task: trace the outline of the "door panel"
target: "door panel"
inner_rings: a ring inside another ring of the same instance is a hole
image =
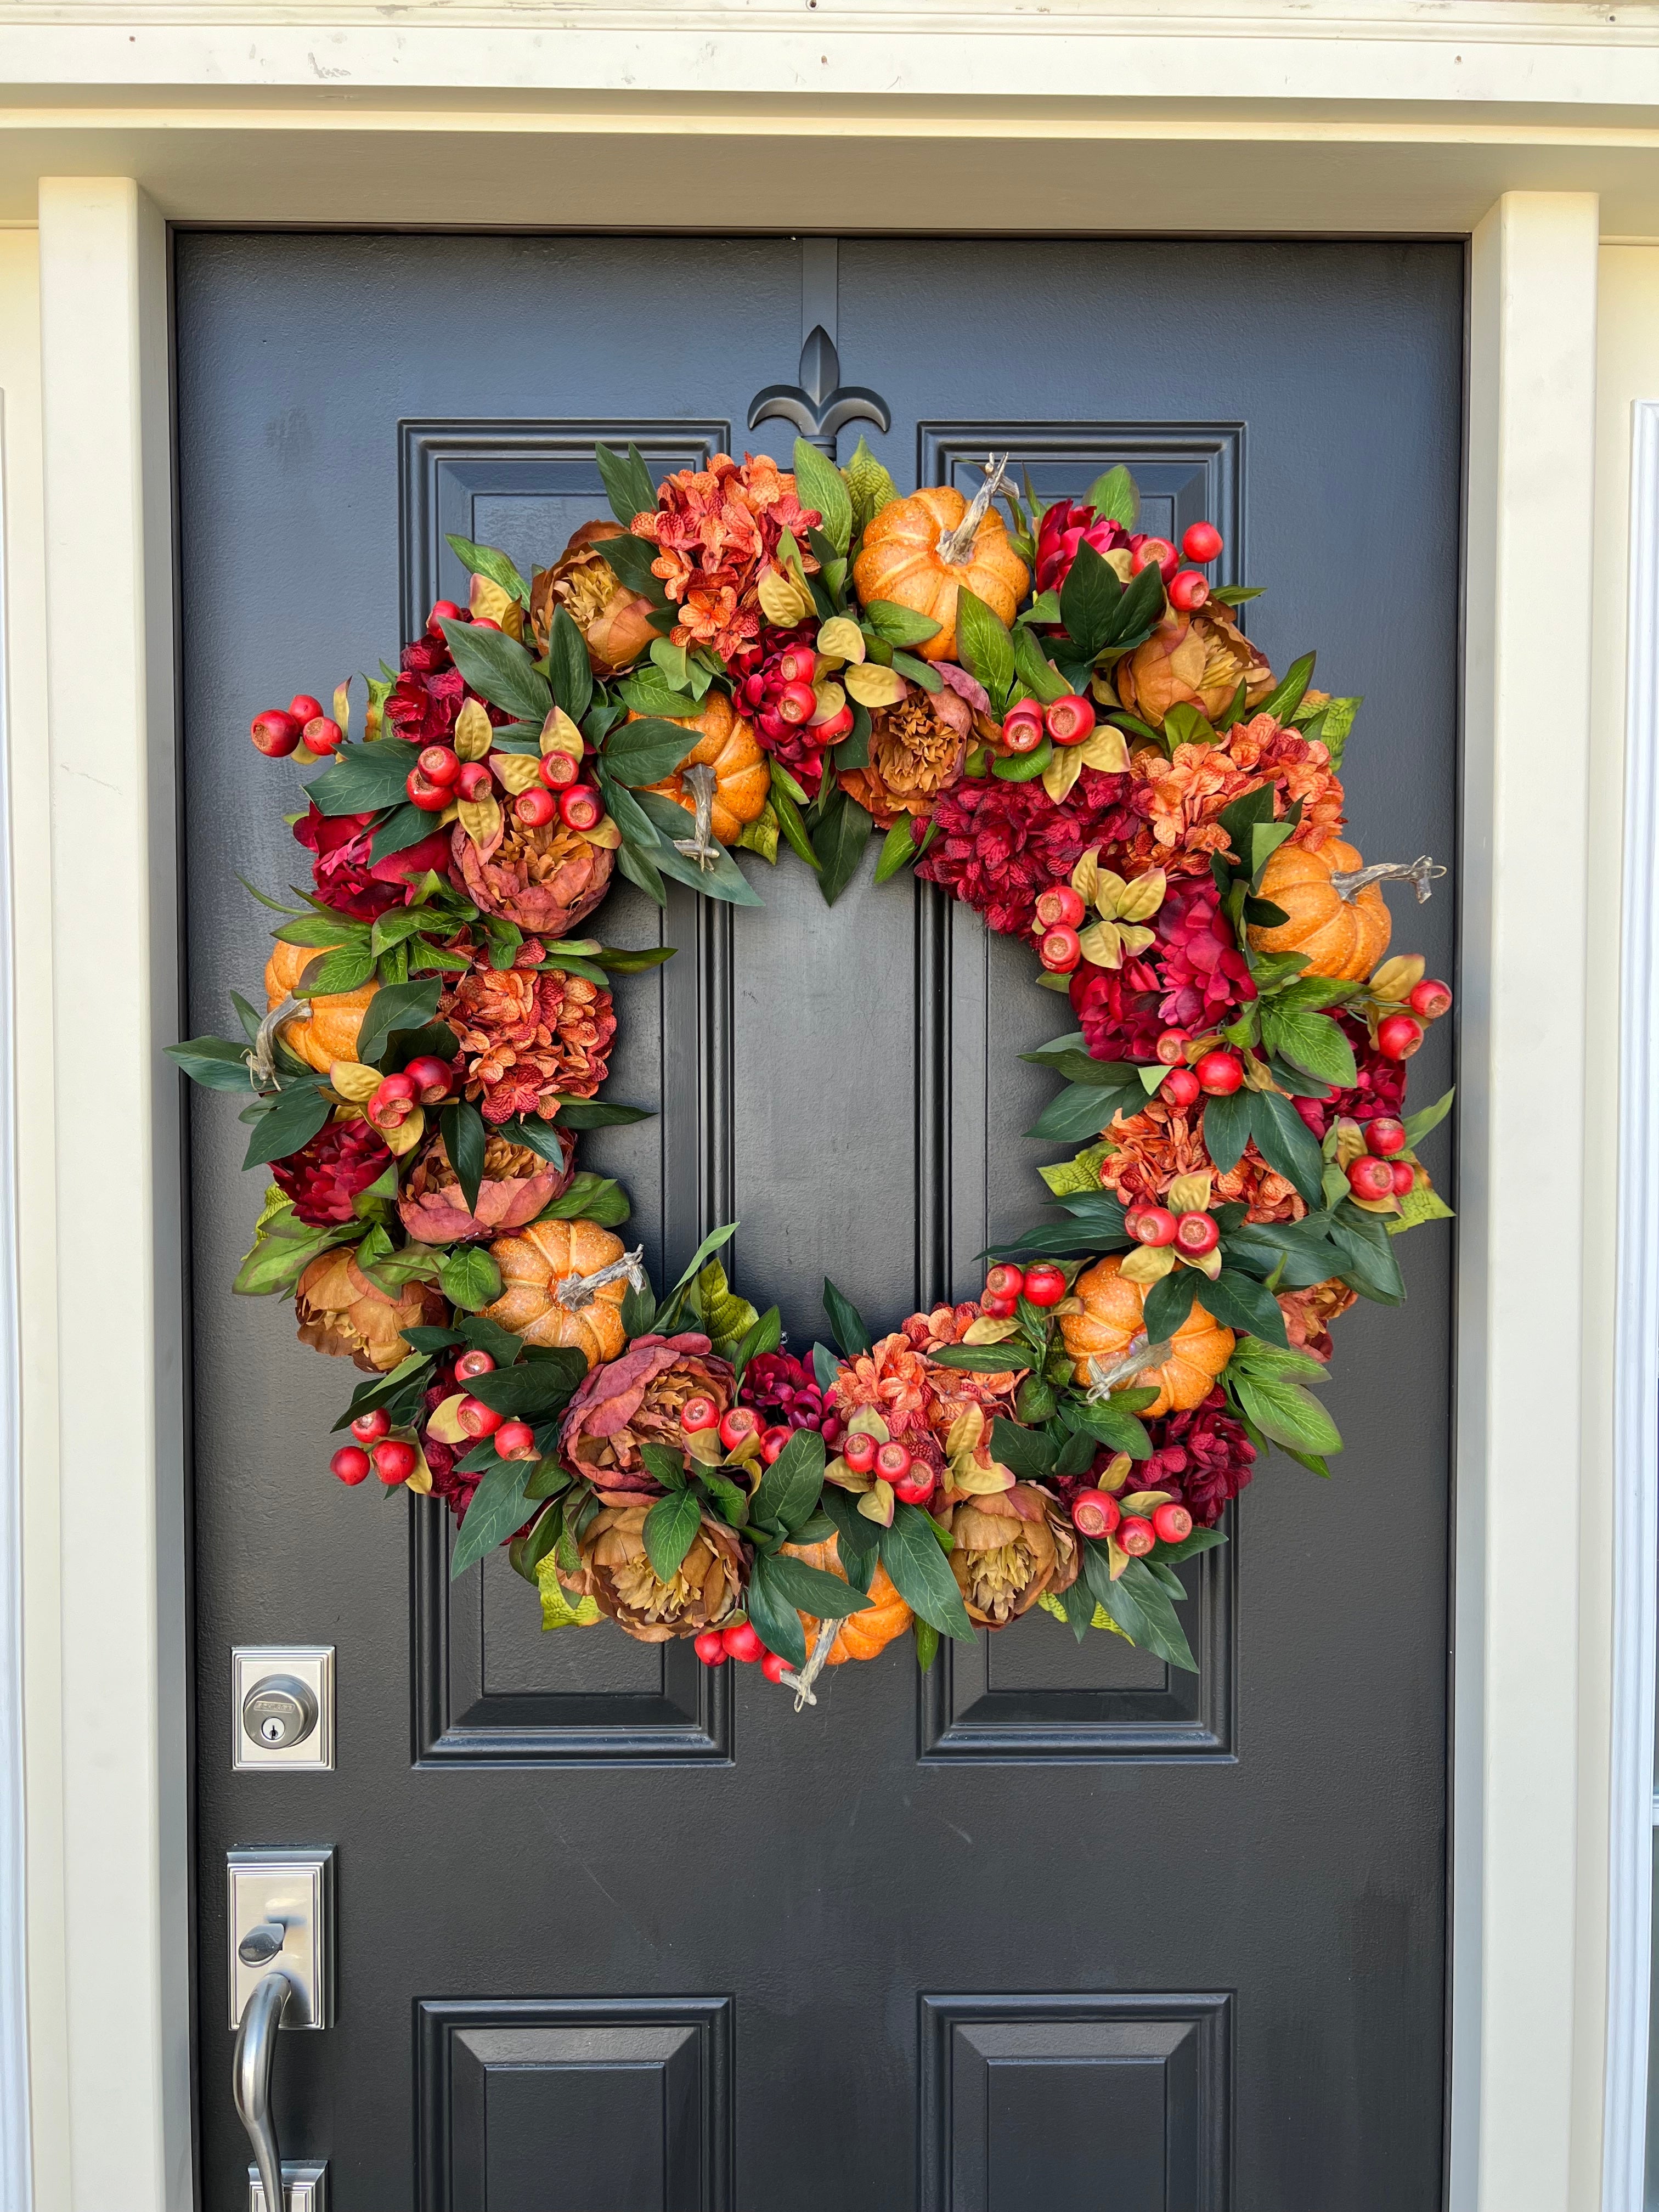
[[[234,2204],[246,2154],[227,2094],[222,1860],[230,1844],[337,1844],[341,1907],[338,2025],[282,2039],[276,2096],[289,2154],[329,2157],[335,2212],[827,2210],[848,2202],[982,2212],[1097,2202],[1162,2212],[1393,2212],[1438,2202],[1443,2069],[1449,1240],[1430,1230],[1404,1248],[1410,1304],[1351,1316],[1327,1395],[1349,1443],[1329,1485],[1274,1461],[1233,1510],[1233,1543],[1189,1574],[1196,1678],[1038,1616],[917,1676],[906,1646],[827,1676],[806,1712],[744,1670],[593,1633],[541,1638],[534,1598],[498,1561],[452,1585],[443,1516],[346,1492],[325,1475],[329,1428],[352,1378],[294,1343],[287,1311],[228,1294],[258,1206],[234,1115],[191,1097],[203,2202]],[[246,724],[254,708],[375,664],[459,578],[445,532],[502,545],[527,568],[603,506],[592,439],[635,437],[659,474],[732,442],[786,450],[783,424],[743,431],[754,392],[793,377],[802,337],[802,252],[789,240],[215,236],[180,237],[177,257],[189,983],[198,1030],[258,977],[267,921],[235,884],[305,881]],[[1453,851],[1463,256],[1443,246],[844,240],[835,313],[843,377],[883,394],[893,427],[871,441],[901,482],[975,482],[992,446],[1054,497],[1127,460],[1163,532],[1207,514],[1224,529],[1231,580],[1272,587],[1245,621],[1279,667],[1316,642],[1322,682],[1368,696],[1346,766],[1352,813],[1371,858]],[[599,923],[609,941],[677,946],[665,969],[621,981],[611,1097],[659,1108],[659,1119],[583,1137],[582,1163],[625,1180],[653,1274],[673,1279],[706,1227],[737,1215],[736,1279],[810,1344],[826,1273],[879,1325],[975,1284],[981,1246],[1042,1217],[1035,1164],[1064,1150],[1022,1137],[1053,1085],[1017,1056],[1062,1027],[1028,954],[923,885],[857,881],[831,912],[799,864],[745,860],[764,912],[614,891]],[[336,1771],[312,1777],[228,1771],[232,1644],[331,1643],[340,1685]],[[1401,939],[1449,973],[1454,904],[1400,913]],[[1443,1024],[1419,1055],[1419,1099],[1449,1081]]]

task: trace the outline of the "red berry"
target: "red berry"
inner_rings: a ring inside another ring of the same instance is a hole
[[[371,1444],[387,1434],[391,1426],[390,1416],[383,1407],[374,1408],[357,1417],[350,1424],[351,1432],[360,1443]]]
[[[505,1417],[477,1398],[468,1395],[457,1410],[456,1419],[466,1434],[477,1440],[493,1436],[502,1425]]]
[[[1223,549],[1223,538],[1212,523],[1201,520],[1188,526],[1182,536],[1182,550],[1186,560],[1206,564],[1217,558]]]
[[[1133,1202],[1125,1208],[1122,1224],[1125,1233],[1133,1238],[1135,1234],[1135,1225],[1144,1210],[1140,1206]]]
[[[310,695],[299,694],[295,696],[289,703],[289,713],[303,726],[307,722],[322,717],[325,711],[321,702]]]
[[[566,826],[579,831],[585,831],[595,827],[604,814],[603,805],[598,792],[591,787],[574,782],[565,789],[558,803],[560,817]]]
[[[719,1431],[720,1441],[728,1451],[735,1449],[750,1437],[757,1437],[761,1428],[760,1416],[751,1407],[737,1406],[729,1409],[720,1419]]]
[[[1157,1249],[1175,1243],[1179,1226],[1176,1216],[1170,1210],[1162,1206],[1150,1206],[1139,1209],[1134,1215],[1134,1226],[1131,1233],[1137,1243]]]
[[[1141,538],[1139,544],[1132,547],[1132,574],[1138,574],[1149,566],[1157,566],[1166,584],[1173,575],[1179,562],[1176,547],[1166,539],[1153,535]]]
[[[1221,1097],[1236,1093],[1243,1082],[1243,1063],[1232,1054],[1218,1049],[1205,1053],[1194,1065],[1193,1071],[1203,1093]]]
[[[493,1371],[496,1364],[492,1355],[481,1349],[468,1349],[456,1359],[454,1371],[457,1380],[465,1382]]]
[[[1010,709],[1002,726],[1002,741],[1007,750],[1018,754],[1031,752],[1042,743],[1045,732],[1042,708],[1034,700],[1028,699],[1018,702]]]
[[[1182,1504],[1170,1500],[1157,1508],[1152,1516],[1153,1528],[1159,1541],[1169,1544],[1177,1544],[1184,1541],[1192,1531],[1193,1522],[1190,1512]]]
[[[925,1462],[913,1461],[908,1473],[894,1481],[892,1486],[897,1502],[912,1504],[924,1504],[931,1498],[937,1482],[936,1473]]]
[[[732,1624],[722,1631],[721,1638],[726,1653],[733,1659],[747,1663],[760,1660],[765,1649],[759,1636],[750,1623],[745,1620]]]
[[[1366,1154],[1353,1160],[1347,1168],[1346,1174],[1351,1190],[1355,1197],[1369,1202],[1389,1198],[1393,1192],[1393,1169],[1388,1161]]]
[[[410,802],[421,810],[434,812],[442,811],[449,803],[452,794],[447,787],[434,783],[417,767],[410,770],[405,780],[406,794]]]
[[[381,1482],[390,1486],[404,1482],[416,1469],[417,1456],[414,1445],[405,1441],[387,1437],[374,1447],[373,1459],[375,1472]]]
[[[698,1433],[718,1426],[720,1417],[720,1408],[713,1398],[705,1395],[698,1395],[688,1399],[683,1407],[680,1419],[682,1429],[688,1433]]]
[[[1037,897],[1035,908],[1036,919],[1044,930],[1059,925],[1077,928],[1083,921],[1086,909],[1081,896],[1069,884],[1062,884],[1045,891]]]
[[[538,775],[542,784],[550,791],[561,790],[574,783],[580,774],[580,762],[574,755],[560,750],[554,750],[543,756],[539,763]]]
[[[499,1456],[504,1459],[530,1458],[537,1456],[533,1431],[528,1423],[517,1419],[505,1420],[495,1433],[495,1447]]]
[[[1365,1124],[1364,1132],[1369,1149],[1373,1154],[1389,1158],[1407,1148],[1407,1133],[1402,1122],[1395,1117],[1378,1116]]]
[[[492,618],[485,617],[474,617],[471,626],[476,629],[499,632],[501,629],[500,623]]]
[[[1153,1524],[1141,1516],[1131,1516],[1122,1520],[1116,1532],[1116,1539],[1121,1547],[1133,1558],[1143,1557],[1155,1548],[1157,1538]]]
[[[1055,744],[1069,745],[1084,742],[1096,726],[1097,716],[1092,702],[1078,695],[1065,695],[1048,704],[1044,710],[1044,721],[1048,736]]]
[[[1424,1032],[1421,1024],[1411,1015],[1400,1014],[1388,1017],[1378,1024],[1376,1035],[1377,1048],[1385,1058],[1402,1061],[1414,1054],[1422,1042]]]
[[[430,782],[447,787],[454,783],[460,774],[462,764],[459,757],[450,746],[434,744],[422,749],[417,757],[416,766]]]
[[[340,725],[331,717],[319,714],[305,724],[303,731],[303,741],[307,749],[314,755],[325,756],[337,751],[344,740],[344,733]]]
[[[1045,932],[1039,946],[1039,957],[1044,968],[1051,972],[1067,973],[1075,969],[1081,959],[1080,940],[1076,928],[1061,924]]]
[[[849,1470],[855,1474],[862,1475],[872,1473],[875,1468],[879,1441],[872,1435],[861,1431],[849,1433],[844,1441],[842,1455]]]
[[[422,1105],[434,1104],[448,1096],[452,1086],[452,1071],[447,1063],[433,1054],[422,1054],[408,1063],[403,1073],[415,1087],[416,1093]]]
[[[894,1484],[907,1475],[911,1468],[913,1455],[908,1446],[897,1439],[892,1439],[879,1445],[875,1460],[875,1472],[881,1478]]]
[[[1180,1109],[1185,1109],[1194,1104],[1200,1096],[1201,1087],[1199,1079],[1190,1068],[1178,1067],[1171,1070],[1160,1086],[1161,1095],[1171,1105]]]
[[[281,709],[270,709],[257,714],[251,724],[251,737],[255,747],[268,757],[284,757],[293,753],[299,746],[302,733],[301,724],[293,716]]]
[[[1161,1032],[1156,1042],[1155,1055],[1160,1064],[1172,1067],[1182,1066],[1184,1062],[1188,1039],[1186,1032],[1172,1029]]]
[[[385,1131],[400,1127],[413,1109],[416,1098],[416,1086],[404,1073],[385,1077],[369,1100],[366,1111],[368,1119],[376,1128]]]
[[[330,1461],[330,1470],[346,1485],[354,1486],[365,1480],[370,1471],[371,1462],[368,1452],[356,1446],[345,1446],[336,1451]]]
[[[491,794],[495,780],[492,772],[484,761],[465,763],[461,769],[453,788],[457,796],[470,802]]]
[[[793,1431],[785,1424],[765,1430],[761,1437],[762,1459],[769,1465],[775,1462],[788,1442]]]
[[[1065,1277],[1060,1268],[1051,1263],[1042,1263],[1025,1271],[1024,1294],[1029,1303],[1040,1308],[1048,1308],[1059,1303],[1066,1295],[1066,1287]]]
[[[1194,1256],[1203,1256],[1216,1248],[1220,1239],[1220,1225],[1210,1213],[1194,1211],[1182,1214],[1177,1219],[1176,1243],[1180,1252]]]
[[[779,658],[778,672],[786,685],[798,684],[812,686],[817,672],[817,654],[813,649],[802,644],[787,648]]]
[[[1084,1536],[1099,1540],[1112,1534],[1120,1524],[1121,1510],[1115,1499],[1108,1493],[1091,1487],[1079,1492],[1072,1501],[1071,1516],[1074,1525]]]
[[[1398,1158],[1390,1164],[1393,1194],[1398,1197],[1407,1196],[1414,1188],[1416,1170],[1412,1163]]]
[[[514,803],[515,815],[520,821],[532,828],[545,827],[554,817],[558,807],[552,793],[538,782],[518,795]]]
[[[789,1662],[781,1655],[768,1652],[760,1662],[763,1674],[768,1681],[775,1685],[781,1684],[784,1674],[789,1671]]]
[[[465,619],[465,610],[452,600],[441,599],[434,603],[426,624],[427,630],[434,635],[441,636],[441,623],[446,620]]]
[[[786,683],[778,697],[775,710],[784,721],[793,725],[808,723],[817,707],[817,696],[811,684],[804,682]]]
[[[1409,1002],[1414,1012],[1426,1019],[1437,1019],[1449,1012],[1453,1002],[1453,994],[1448,984],[1435,979],[1424,978],[1413,988]]]
[[[1012,1318],[1017,1311],[1017,1298],[1013,1296],[997,1297],[983,1293],[979,1302],[984,1316],[997,1319]]]
[[[1000,1298],[1018,1297],[1024,1285],[1024,1274],[1018,1267],[1007,1263],[999,1263],[988,1271],[985,1285],[985,1294]]]
[[[836,744],[852,730],[854,718],[851,707],[844,704],[833,714],[820,720],[816,714],[802,732],[803,739],[810,745],[819,749]]]
[[[1201,607],[1208,600],[1210,587],[1206,579],[1195,570],[1188,568],[1179,572],[1167,587],[1170,604],[1180,612],[1192,612]]]
[[[695,1638],[693,1647],[697,1657],[707,1666],[716,1667],[725,1664],[728,1656],[720,1630],[708,1630]]]

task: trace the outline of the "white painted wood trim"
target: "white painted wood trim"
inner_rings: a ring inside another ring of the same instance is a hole
[[[1655,1795],[1656,1589],[1659,1589],[1659,902],[1655,860],[1659,852],[1659,401],[1636,401],[1632,410],[1621,1017],[1619,1294],[1615,1334],[1613,1624],[1608,1929],[1608,2000],[1602,2212],[1637,2212],[1645,2185],[1654,1825],[1659,1808]]]

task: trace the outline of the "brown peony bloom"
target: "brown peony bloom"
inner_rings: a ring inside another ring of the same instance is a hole
[[[411,1279],[396,1298],[380,1289],[362,1273],[349,1248],[339,1247],[325,1253],[309,1264],[299,1279],[295,1295],[301,1342],[331,1356],[349,1357],[358,1367],[370,1372],[390,1372],[408,1353],[400,1332],[421,1325],[442,1326],[446,1313],[445,1303],[434,1287]]]
[[[902,815],[929,817],[939,797],[959,781],[975,718],[968,702],[950,688],[933,695],[915,688],[902,702],[872,714],[868,766],[841,772],[840,785],[886,830]]]
[[[642,1532],[648,1505],[627,1503],[602,1510],[580,1540],[584,1594],[592,1595],[604,1613],[638,1640],[654,1644],[694,1636],[720,1624],[738,1607],[742,1584],[743,1547],[735,1531],[706,1513],[674,1578],[665,1583],[657,1577],[646,1551]]]
[[[451,837],[452,871],[460,878],[467,897],[484,913],[511,921],[523,929],[556,939],[565,936],[599,904],[610,884],[615,860],[614,849],[555,819],[542,828],[526,825],[510,806],[505,806],[500,830],[480,848],[458,821]]]
[[[625,586],[596,547],[626,534],[615,521],[598,520],[583,524],[573,535],[553,568],[536,571],[532,580],[531,622],[535,638],[544,655],[548,650],[553,612],[561,605],[569,613],[585,639],[592,667],[599,677],[611,677],[635,659],[658,633],[650,622],[651,602]]]
[[[1156,1097],[1133,1117],[1118,1113],[1104,1133],[1115,1148],[1100,1166],[1100,1182],[1126,1204],[1158,1205],[1179,1176],[1211,1171],[1212,1165],[1201,1133],[1201,1115],[1173,1108]],[[1299,1221],[1309,1209],[1293,1186],[1265,1162],[1252,1139],[1232,1170],[1212,1176],[1212,1205],[1243,1200],[1251,1222]]]
[[[530,1147],[513,1145],[493,1131],[487,1137],[484,1172],[474,1212],[467,1211],[441,1137],[434,1135],[421,1152],[398,1202],[404,1228],[413,1241],[436,1244],[494,1236],[532,1222],[545,1206],[568,1188],[574,1173],[574,1140],[565,1139],[565,1165],[562,1172]]]
[[[1275,683],[1270,665],[1235,625],[1224,608],[1213,602],[1191,616],[1170,613],[1145,643],[1119,663],[1115,672],[1116,691],[1125,708],[1155,728],[1161,728],[1169,707],[1178,702],[1190,703],[1212,720],[1230,706],[1241,680],[1247,681],[1246,705],[1254,708],[1270,694]]]
[[[1291,1346],[1322,1361],[1328,1361],[1334,1348],[1329,1325],[1356,1303],[1358,1294],[1338,1279],[1331,1279],[1300,1291],[1278,1292],[1278,1302],[1285,1318],[1287,1336]]]
[[[671,1336],[647,1334],[635,1338],[620,1358],[592,1370],[568,1403],[561,1431],[560,1451],[571,1471],[590,1480],[604,1499],[627,1504],[635,1495],[658,1496],[661,1487],[645,1468],[639,1446],[648,1442],[678,1449],[684,1443],[679,1414],[690,1397],[708,1395],[724,1413],[736,1400],[734,1371],[729,1363],[712,1355],[709,1338],[695,1331]]]
[[[534,1114],[546,1121],[556,1118],[558,1096],[591,1097],[607,1073],[609,1048],[617,1026],[611,994],[597,985],[556,969],[538,972],[544,949],[536,939],[526,939],[510,970],[494,970],[478,953],[473,968],[444,990],[438,1013],[456,1032],[465,1067],[465,1096],[480,1104],[486,1122],[499,1124],[518,1115]]]
[[[1063,1591],[1077,1578],[1079,1563],[1075,1536],[1069,1522],[1046,1492],[1030,1484],[1017,1483],[1012,1489],[960,1503],[945,1518],[956,1544],[949,1560],[971,1620],[979,1627],[999,1628],[1028,1611],[1044,1593]]]

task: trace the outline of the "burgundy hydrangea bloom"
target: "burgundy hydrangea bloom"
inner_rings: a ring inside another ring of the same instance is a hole
[[[298,1152],[272,1164],[272,1176],[293,1203],[297,1218],[314,1225],[343,1224],[352,1219],[355,1199],[383,1175],[393,1158],[378,1132],[364,1120],[348,1121],[331,1121]]]
[[[1095,1059],[1150,1063],[1155,1060],[1157,1039],[1167,1024],[1158,1012],[1163,985],[1154,947],[1145,957],[1130,957],[1119,970],[1107,970],[1084,961],[1073,973],[1069,993],[1088,1053]]]
[[[1011,783],[994,777],[965,780],[938,801],[933,816],[940,837],[915,872],[925,879],[939,883],[981,913],[990,928],[1004,933],[1028,933],[1035,921],[1035,902],[1042,890],[1067,881],[1084,851],[1095,846],[1127,842],[1140,826],[1146,789],[1127,774],[1112,774],[1085,768],[1063,805],[1051,799],[1039,781]]]
[[[449,743],[466,695],[466,687],[441,637],[425,634],[401,653],[399,678],[385,703],[384,717],[386,731],[420,746]],[[507,719],[497,713],[491,713],[492,722]]]
[[[779,1352],[757,1354],[745,1368],[738,1401],[762,1413],[765,1425],[838,1431],[839,1425],[833,1414],[826,1416],[822,1393],[806,1364],[792,1353]]]
[[[1060,501],[1046,510],[1039,528],[1036,556],[1036,582],[1038,592],[1060,589],[1074,561],[1079,545],[1085,541],[1101,555],[1130,545],[1130,537],[1120,523],[1097,514],[1092,507]]]
[[[1212,878],[1207,877],[1171,878],[1163,905],[1154,919],[1164,995],[1159,1008],[1164,1025],[1198,1035],[1234,1019],[1236,1007],[1258,995],[1244,955],[1239,949]]]
[[[1402,1115],[1407,1076],[1405,1063],[1387,1059],[1371,1047],[1364,1023],[1350,1015],[1337,1012],[1334,1016],[1354,1050],[1358,1079],[1353,1087],[1329,1093],[1324,1099],[1298,1097],[1292,1102],[1312,1133],[1322,1140],[1334,1119],[1348,1115],[1363,1123],[1378,1116],[1399,1117]]]
[[[372,921],[392,906],[404,903],[410,884],[430,871],[447,876],[451,843],[448,830],[435,831],[415,845],[375,863],[371,858],[373,814],[323,815],[313,803],[307,814],[294,823],[294,836],[314,855],[312,871],[316,894],[329,907],[361,921]]]
[[[1136,1486],[1169,1491],[1191,1512],[1195,1527],[1214,1528],[1227,1504],[1251,1481],[1256,1453],[1239,1420],[1228,1411],[1224,1392],[1218,1386],[1191,1412],[1175,1412],[1146,1423],[1155,1448],[1150,1460],[1137,1463],[1133,1478]]]

